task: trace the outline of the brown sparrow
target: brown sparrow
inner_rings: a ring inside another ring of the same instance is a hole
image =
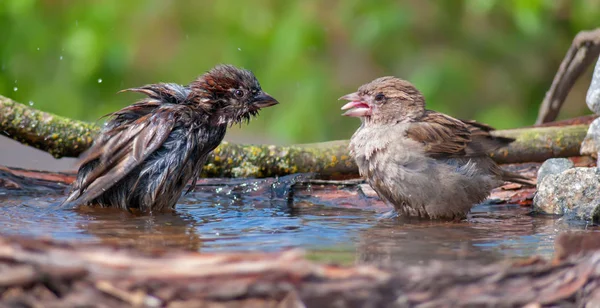
[[[503,170],[488,156],[489,152],[506,145],[515,140],[490,135],[491,127],[472,121],[462,121],[441,113],[425,109],[425,101],[423,96],[410,82],[393,77],[382,77],[360,87],[357,92],[339,98],[351,101],[342,107],[345,116],[360,117],[362,124],[351,138],[350,150],[359,168],[360,173],[384,201],[392,205],[401,215],[431,218],[456,219],[464,218],[472,206],[485,200],[492,189],[508,181],[530,185],[531,181],[523,176]]]
[[[127,209],[134,208],[147,212],[174,208],[186,184],[192,179],[192,189],[208,156],[222,141],[228,126],[246,121],[257,115],[260,109],[277,104],[275,99],[262,91],[260,84],[252,72],[229,65],[218,65],[186,86],[170,83],[159,83],[126,90],[146,94],[147,98],[111,114],[110,119],[91,147],[83,156],[76,180],[68,197],[62,205],[71,207],[81,204]]]

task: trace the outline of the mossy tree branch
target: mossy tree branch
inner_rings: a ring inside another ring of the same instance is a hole
[[[279,176],[294,173],[318,173],[323,176],[338,178],[357,176],[357,167],[348,152],[348,140],[342,140],[313,144],[285,146],[263,145],[247,145],[224,142],[216,149],[203,171],[205,177],[258,177]],[[76,157],[90,146],[99,129],[96,125],[66,118],[40,111],[13,101],[0,95],[0,133],[23,143],[48,152],[56,157]],[[587,132],[588,124],[555,127],[536,127],[497,131],[493,134],[516,138],[516,143],[490,154],[498,163],[538,162],[553,157],[566,157],[579,155],[580,145]]]
[[[47,152],[57,158],[64,157],[76,157],[90,146],[100,129],[96,125],[63,117],[40,111],[17,102],[0,95],[0,134],[9,137],[22,143],[39,149]]]
[[[532,127],[495,131],[492,135],[515,138],[516,140],[507,147],[496,150],[491,156],[497,163],[503,163],[542,162],[550,158],[579,156],[581,144],[586,135],[589,125],[587,124],[578,124],[580,125],[536,127]]]

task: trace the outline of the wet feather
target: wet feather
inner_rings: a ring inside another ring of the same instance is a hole
[[[228,65],[219,65],[197,79],[188,86],[183,86],[172,83],[159,83],[124,90],[120,92],[135,92],[145,94],[147,98],[108,115],[109,120],[91,148],[80,158],[80,166],[77,177],[63,207],[74,207],[82,204],[106,207],[137,208],[143,211],[159,211],[174,208],[186,184],[191,181],[190,192],[197,180],[209,154],[220,144],[229,125],[246,121],[258,114],[259,108],[274,105],[277,101],[263,92],[256,78],[251,72]]]

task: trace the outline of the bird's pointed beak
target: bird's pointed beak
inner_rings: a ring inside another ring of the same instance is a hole
[[[279,102],[271,96],[265,92],[262,92],[255,96],[252,103],[255,107],[259,108],[263,108],[272,106],[278,104]]]
[[[343,96],[338,99],[341,100],[349,100],[350,102],[341,107],[341,110],[349,110],[342,114],[343,116],[358,117],[363,117],[371,115],[371,108],[369,104],[357,93],[359,92],[355,92]]]
[[[338,99],[339,100],[357,101],[359,101],[362,99],[358,92],[354,92],[343,96]]]

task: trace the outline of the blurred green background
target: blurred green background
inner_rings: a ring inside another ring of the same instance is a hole
[[[393,75],[410,80],[424,93],[429,107],[458,117],[474,119],[502,128],[530,125],[535,121],[538,107],[576,32],[597,27],[600,23],[600,0],[544,0],[362,1],[258,0],[254,1],[82,0],[1,0],[0,5],[0,93],[45,111],[84,120],[93,121],[138,99],[140,94],[115,94],[121,89],[162,81],[186,84],[218,63],[230,63],[253,70],[266,90],[282,103],[266,110],[248,126],[236,127],[228,135],[227,139],[242,142],[303,143],[349,138],[359,124],[358,120],[340,116],[338,97],[379,76]],[[576,84],[561,114],[561,118],[587,114],[584,97],[591,75],[591,67]]]

